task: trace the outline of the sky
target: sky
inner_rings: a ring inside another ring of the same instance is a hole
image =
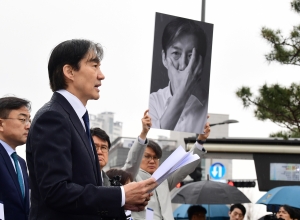
[[[0,96],[13,95],[27,99],[32,102],[32,117],[45,102],[51,98],[52,93],[49,86],[47,68],[48,61],[51,50],[62,41],[78,38],[90,39],[101,44],[104,48],[105,54],[101,66],[105,78],[100,89],[100,99],[96,101],[89,101],[87,107],[89,113],[96,114],[105,111],[115,112],[115,120],[123,122],[123,136],[136,137],[140,132],[143,113],[148,107],[151,73],[155,16],[156,12],[197,20],[201,20],[201,1],[189,0],[182,1],[176,0],[154,0],[150,1],[130,0],[116,0],[112,1],[96,0],[63,0],[41,1],[35,0],[17,1],[0,0],[0,28],[1,32],[0,51]],[[237,124],[229,125],[229,137],[238,137],[262,138],[281,129],[272,123],[259,121],[254,117],[253,109],[244,109],[242,104],[235,94],[236,90],[242,86],[249,86],[256,95],[259,87],[266,83],[270,85],[276,83],[287,86],[294,82],[298,83],[299,73],[299,68],[292,66],[285,66],[274,63],[269,64],[265,59],[264,55],[270,51],[270,46],[260,35],[260,31],[263,26],[275,29],[281,29],[285,35],[293,26],[299,24],[299,15],[291,11],[289,1],[259,0],[232,0],[224,1],[208,0],[206,4],[206,22],[214,24],[208,113],[228,114],[230,119],[239,120]],[[156,129],[151,129],[148,136],[154,138],[159,134],[168,136],[169,132]]]
[[[89,113],[95,114],[105,111],[115,112],[115,120],[123,122],[123,136],[135,136],[140,133],[143,113],[148,107],[148,97],[150,90],[153,39],[154,33],[155,12],[163,13],[197,20],[201,20],[201,1],[188,0],[184,1],[171,0],[157,1],[119,0],[113,1],[93,0],[81,1],[77,0],[27,1],[2,1],[0,3],[0,27],[1,31],[0,52],[0,71],[1,79],[0,96],[11,94],[28,99],[32,102],[32,116],[46,102],[51,98],[52,93],[49,87],[47,68],[47,63],[51,50],[59,43],[65,40],[77,38],[89,39],[100,43],[104,48],[105,54],[101,66],[105,78],[100,89],[100,100],[90,101],[87,106]],[[268,137],[269,133],[282,129],[270,122],[262,122],[255,119],[252,108],[244,109],[241,102],[235,95],[235,91],[242,86],[249,86],[255,94],[259,87],[266,83],[270,84],[277,83],[288,86],[293,82],[298,82],[297,66],[285,66],[274,63],[268,64],[263,55],[270,51],[270,47],[260,35],[260,30],[264,26],[276,29],[280,28],[284,33],[288,33],[292,26],[298,24],[299,16],[291,11],[289,1],[260,0],[237,1],[239,0],[219,1],[211,0],[206,2],[206,22],[214,24],[209,100],[208,113],[228,114],[230,119],[238,120],[239,124],[229,125],[229,137]],[[160,134],[168,136],[168,131],[152,129],[148,136],[154,138]]]

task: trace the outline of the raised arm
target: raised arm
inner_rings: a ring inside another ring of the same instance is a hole
[[[134,180],[136,176],[137,176],[142,158],[146,147],[147,147],[148,142],[147,138],[146,138],[150,128],[152,125],[151,121],[151,117],[147,114],[149,110],[146,110],[142,119],[142,129],[141,133],[138,138],[134,141],[134,143],[129,152],[124,167],[123,165],[122,169],[128,171],[132,176]]]
[[[180,182],[185,179],[185,178],[188,174],[192,173],[199,164],[200,163],[200,159],[197,160],[177,170],[168,178],[169,190],[171,190]],[[203,146],[204,145],[197,143],[199,142],[195,142],[194,146],[191,148],[190,152],[194,154],[198,154],[199,156],[200,157],[207,152]],[[199,134],[197,138],[197,140],[205,141],[208,137],[210,133],[210,127],[208,122],[207,122],[204,128],[204,134]]]

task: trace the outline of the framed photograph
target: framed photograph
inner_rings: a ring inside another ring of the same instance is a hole
[[[170,130],[193,133],[202,133],[207,119],[207,115],[209,92],[209,86],[211,59],[213,28],[213,24],[183,18],[159,13],[156,13],[155,24],[153,53],[151,81],[149,103],[149,114],[152,119],[152,127],[154,128]]]

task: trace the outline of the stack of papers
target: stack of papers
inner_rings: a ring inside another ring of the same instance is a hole
[[[186,165],[199,159],[201,158],[196,154],[193,154],[192,151],[188,152],[186,152],[182,146],[180,146],[165,160],[153,174],[152,176],[156,181],[159,185],[178,169]]]

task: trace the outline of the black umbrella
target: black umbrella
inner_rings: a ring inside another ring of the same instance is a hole
[[[251,203],[251,201],[239,190],[235,187],[222,182],[206,181],[199,181],[197,182],[189,183],[181,188],[173,194],[172,199],[172,203],[195,204],[223,204],[244,203]]]

